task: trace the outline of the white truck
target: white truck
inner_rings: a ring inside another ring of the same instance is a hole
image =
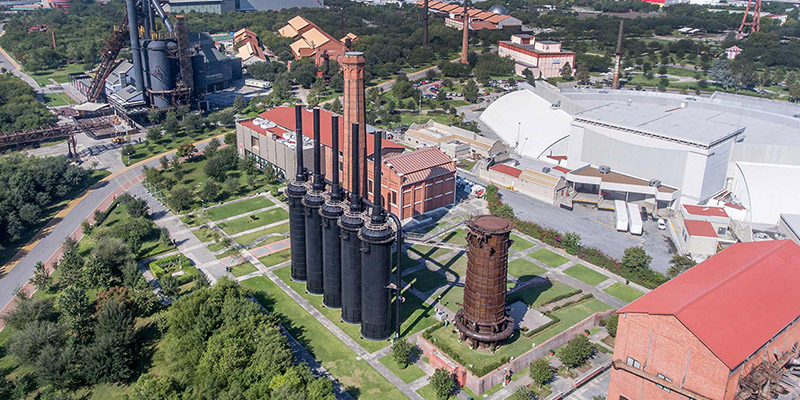
[[[642,235],[643,231],[643,222],[641,216],[641,212],[638,205],[634,204],[628,204],[629,230],[631,234],[638,235]]]
[[[615,200],[616,227],[617,230],[623,232],[627,231],[629,225],[628,212],[625,201],[620,200]]]

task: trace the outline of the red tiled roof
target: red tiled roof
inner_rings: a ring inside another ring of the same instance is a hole
[[[470,26],[472,30],[477,31],[484,29],[492,30],[496,30],[497,29],[496,25],[489,22],[483,21],[474,21],[470,23]]]
[[[551,169],[553,169],[559,171],[566,174],[567,173],[571,172],[572,170],[566,168],[561,166],[556,166]]]
[[[642,313],[654,315],[674,315],[732,371],[763,346],[800,315],[800,298],[797,294],[797,284],[800,280],[800,246],[789,240],[737,243],[703,262],[621,309],[619,313]]]
[[[728,202],[726,202],[725,205],[726,206],[736,209],[740,210],[744,210],[745,208],[745,207]]]
[[[710,222],[706,221],[685,220],[684,222],[689,235],[699,237],[712,237],[716,238],[717,236],[716,232]]]
[[[547,155],[546,157],[551,159],[560,161],[562,160],[566,160],[568,159],[566,155],[559,155],[553,156],[555,155]]]
[[[274,128],[265,129],[257,125],[252,120],[240,121],[240,123],[244,126],[266,136],[267,132],[276,134],[280,137],[283,137],[283,133],[287,132],[287,130],[279,126],[273,127]]]
[[[683,205],[683,206],[689,214],[702,216],[723,217],[727,218],[729,217],[726,211],[722,207],[705,206],[687,205]]]
[[[295,112],[293,107],[281,106],[267,111],[259,115],[261,117],[273,122],[282,127],[290,131],[295,131]],[[321,142],[324,146],[332,147],[331,122],[331,118],[334,114],[325,110],[320,110],[320,120]],[[304,109],[302,114],[303,122],[303,135],[313,139],[313,114],[311,110]],[[373,134],[367,133],[367,156],[371,155],[374,151],[374,143]],[[344,142],[343,118],[339,117],[339,140],[340,148],[343,148]],[[384,139],[382,142],[382,148],[403,148],[403,146]]]
[[[522,172],[522,170],[503,164],[499,164],[492,167],[489,169],[517,178],[519,178]]]
[[[455,163],[445,154],[437,148],[433,147],[428,147],[421,149],[396,155],[390,156],[384,159],[384,163],[392,169],[396,173],[402,176],[403,184],[417,182],[439,176],[454,172],[456,170]]]

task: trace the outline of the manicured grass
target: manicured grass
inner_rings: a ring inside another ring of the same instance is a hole
[[[379,359],[380,362],[407,384],[425,376],[425,373],[420,368],[413,364],[408,365],[405,369],[401,369],[395,361],[391,353]]]
[[[47,93],[43,95],[43,97],[46,104],[52,107],[65,106],[63,105],[75,104],[75,101],[70,98],[66,93]]]
[[[555,324],[530,338],[536,343],[540,344],[550,338],[592,315],[597,312],[603,312],[612,308],[598,299],[591,299],[553,312],[553,314],[561,320]]]
[[[260,237],[264,235],[275,233],[284,233],[289,231],[289,226],[288,221],[287,223],[279,225],[273,227],[239,236],[234,238],[235,241],[241,245],[246,245],[254,241]]]
[[[235,277],[239,277],[259,270],[249,262],[245,262],[245,263],[233,266],[231,272]]]
[[[356,359],[356,354],[285,293],[266,277],[255,277],[242,282],[242,285],[255,291],[255,297],[270,310],[277,314],[283,325],[330,373],[338,379],[351,395],[360,399],[377,399],[381,400],[403,398],[402,394],[395,387],[376,371],[365,361]]]
[[[46,70],[35,73],[28,73],[40,86],[52,85],[49,79],[53,79],[59,83],[65,83],[69,82],[68,73],[85,72],[81,64],[69,64],[59,69]]]
[[[274,205],[274,203],[264,196],[258,196],[253,198],[213,208],[205,211],[206,215],[213,221],[224,219]]]
[[[424,386],[416,391],[417,393],[426,400],[442,400],[437,397],[435,390],[431,384],[429,384]],[[456,397],[451,395],[448,400]]]
[[[253,215],[236,219],[222,223],[219,226],[229,235],[231,235],[284,220],[288,218],[288,213],[284,210],[280,208],[264,211]]]
[[[208,227],[202,227],[193,231],[193,232],[196,237],[203,242],[210,242],[215,241],[220,238],[220,234],[212,229]]]
[[[434,264],[447,271],[455,275],[455,280],[459,279],[466,276],[467,262],[467,258],[466,254],[462,253],[457,253],[451,258],[441,262],[437,261],[433,261]]]
[[[126,157],[121,157],[126,166],[150,157],[174,150],[180,145],[186,143],[194,143],[209,138],[219,136],[221,141],[225,133],[233,132],[235,128],[230,128],[217,126],[212,129],[205,130],[201,133],[194,136],[190,136],[185,134],[176,135],[164,134],[162,139],[157,142],[145,141],[138,144],[134,144],[135,152],[133,156],[129,159]]]
[[[520,281],[527,281],[537,276],[544,274],[546,270],[527,260],[522,258],[519,258],[508,262],[508,274],[516,278]]]
[[[533,243],[519,236],[512,233],[510,237],[514,242],[510,249],[518,251],[523,251],[533,246]]]
[[[425,268],[403,277],[404,281],[411,284],[414,289],[424,293],[447,284],[447,280],[443,275]]]
[[[619,299],[627,302],[631,302],[641,297],[644,293],[618,282],[610,286],[603,291]]]
[[[400,114],[400,122],[392,125],[410,125],[416,123],[425,123],[430,120],[434,120],[434,121],[442,124],[449,125],[453,124],[453,120],[449,115],[437,112],[436,113],[432,112],[420,114],[409,112],[404,112]]]
[[[531,257],[551,267],[557,267],[569,261],[568,259],[549,250],[545,249],[540,249],[530,254],[530,258]]]
[[[590,285],[594,286],[608,279],[606,275],[602,274],[582,265],[578,264],[569,268],[564,271],[565,273]]]
[[[450,231],[439,237],[444,242],[451,244],[458,245],[467,245],[466,236],[466,231],[463,229],[455,229],[457,230]]]
[[[457,286],[454,284],[449,284],[440,294],[442,297],[440,301],[439,300],[439,305],[446,307],[453,312],[455,312],[461,308],[461,303],[463,303],[464,287],[462,286]]]
[[[521,301],[529,306],[536,307],[556,297],[576,290],[575,288],[557,281],[551,281],[551,284],[546,284],[528,287],[519,291],[509,295],[508,303],[512,303],[515,301]]]
[[[281,251],[274,253],[264,257],[259,258],[259,261],[267,267],[280,264],[284,262],[289,260],[291,256],[290,249],[286,249]]]
[[[449,252],[453,251],[452,249],[436,248],[429,246],[417,244],[408,248],[408,254],[413,257],[420,258],[420,257],[425,258],[432,260]]]

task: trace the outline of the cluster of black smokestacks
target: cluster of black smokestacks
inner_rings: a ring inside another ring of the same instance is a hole
[[[353,186],[348,193],[339,185],[339,116],[331,116],[332,158],[331,180],[327,181],[322,171],[320,140],[320,109],[313,109],[314,167],[312,178],[303,164],[303,145],[302,106],[295,106],[297,170],[295,178],[287,189],[290,213],[291,279],[306,283],[306,292],[323,296],[323,303],[327,308],[341,309],[341,320],[351,324],[360,324],[362,337],[372,340],[385,340],[392,336],[391,300],[394,294],[396,303],[395,334],[400,332],[400,308],[402,229],[399,219],[381,207],[381,135],[374,134],[374,193],[372,202],[360,196],[359,184],[367,184],[359,181],[359,163],[368,161],[358,158],[359,125],[355,123],[350,127],[352,134],[352,170],[342,172],[351,174]],[[392,246],[396,246],[396,283],[391,282]],[[389,224],[387,218],[391,218],[395,224]]]

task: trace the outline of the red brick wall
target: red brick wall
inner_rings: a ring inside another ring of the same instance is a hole
[[[759,351],[756,356],[733,372],[674,316],[638,314],[624,314],[620,316],[613,360],[627,361],[630,356],[640,362],[642,370],[653,375],[661,374],[671,379],[673,383],[713,399],[729,400],[734,398],[740,377],[745,375],[763,360],[762,354],[771,354],[775,348],[782,352],[790,349],[794,343],[800,341],[800,324],[791,327],[776,337],[769,346]],[[653,383],[621,370],[611,369],[608,400],[619,400],[621,395],[630,400],[645,400],[678,399],[686,398],[674,392],[669,393],[658,387]]]
[[[338,60],[342,68],[344,77],[343,110],[344,143],[339,143],[343,153],[344,171],[350,171],[351,155],[353,151],[358,151],[360,160],[366,160],[366,136],[364,80],[364,72],[365,57],[360,53],[349,53],[350,55],[341,56]],[[351,123],[359,123],[359,149],[351,149]],[[350,177],[347,173],[342,179],[344,188],[350,190],[352,186]],[[363,178],[365,166],[361,162],[359,176]],[[361,194],[366,193],[365,188],[361,188]]]

